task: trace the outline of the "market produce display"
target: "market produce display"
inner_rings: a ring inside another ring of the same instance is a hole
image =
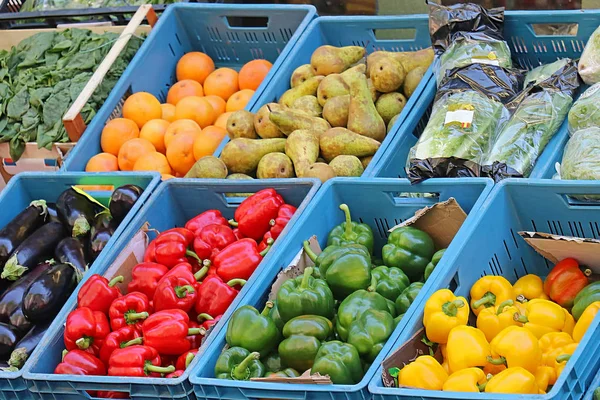
[[[178,61],[175,73],[177,80],[169,89],[165,103],[161,104],[155,96],[146,92],[137,92],[127,98],[122,108],[122,118],[111,119],[105,126],[101,135],[102,152],[92,157],[85,167],[87,172],[112,171],[158,171],[167,179],[174,177],[224,178],[227,174],[225,165],[212,155],[226,135],[226,125],[229,117],[233,112],[244,109],[272,66],[269,61],[257,59],[246,63],[239,72],[229,68],[215,68],[215,62],[202,52],[189,52]]]
[[[373,258],[373,233],[369,225],[352,221],[349,208],[344,203],[339,207],[345,214],[345,221],[330,231],[327,238],[327,247],[318,255],[312,250],[308,241],[304,243],[304,252],[313,262],[315,266],[307,266],[300,275],[283,281],[276,290],[274,300],[267,302],[261,311],[247,304],[237,309],[231,317],[225,337],[229,348],[222,353],[216,363],[214,373],[219,379],[246,380],[263,377],[296,377],[305,373],[327,375],[334,384],[357,384],[377,356],[423,285],[424,275],[432,270],[443,255],[443,250],[436,251],[433,239],[425,232],[411,226],[399,227],[390,234],[387,244],[381,249],[382,261]]]
[[[62,117],[80,93],[119,35],[108,32],[99,34],[83,29],[68,29],[61,31],[54,31],[37,33],[25,39],[9,50],[0,50],[0,142],[8,142],[10,146],[10,155],[13,160],[19,160],[28,142],[37,142],[38,147],[51,149],[53,143],[69,142],[69,138],[62,122]],[[143,38],[132,37],[81,112],[85,123],[90,122],[141,45]]]
[[[169,229],[160,233],[147,246],[143,262],[132,268],[130,277],[116,276],[110,279],[97,275],[90,277],[78,292],[78,306],[67,317],[64,333],[65,355],[62,362],[56,366],[55,374],[97,375],[175,378],[181,376],[198,352],[204,338],[213,326],[218,323],[238,294],[240,289],[251,276],[296,210],[273,189],[264,189],[244,200],[235,212],[235,221],[225,219],[218,210],[208,210],[187,221],[185,227]],[[238,365],[247,355],[231,354],[226,365]],[[246,325],[240,328],[246,332],[250,327]],[[124,280],[129,283],[121,285]]]
[[[458,296],[448,289],[441,289],[432,294],[424,305],[423,324],[425,337],[423,341],[431,346],[431,355],[422,355],[402,366],[393,367],[388,371],[398,385],[431,390],[470,392],[528,394],[544,394],[551,390],[600,308],[600,297],[597,293],[599,286],[597,282],[590,283],[588,277],[592,272],[581,268],[575,259],[568,258],[557,263],[544,280],[533,274],[522,276],[513,285],[502,276],[485,276],[476,281],[470,289],[469,298]],[[470,320],[475,321],[475,326],[469,326]]]
[[[103,205],[76,187],[65,190],[54,203],[48,203],[44,200],[35,200],[0,230],[0,262],[2,269],[0,284],[2,290],[0,300],[0,335],[3,339],[0,354],[5,370],[15,371],[22,367],[51,323],[86,272],[110,239],[116,229],[142,193],[142,189],[134,185],[126,185],[113,190],[108,208]],[[98,299],[90,298],[90,304]]]
[[[123,7],[126,6],[138,6],[144,4],[171,4],[177,2],[176,0],[146,0],[142,1],[138,0],[26,0],[21,7],[19,11],[22,12],[29,12],[64,9],[83,8]]]

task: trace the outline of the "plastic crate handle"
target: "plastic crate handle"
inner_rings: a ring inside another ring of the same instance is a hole
[[[131,38],[144,19],[147,19],[150,25],[154,26],[158,18],[154,10],[150,4],[140,6],[111,49],[79,95],[63,117],[63,124],[68,134],[70,141],[77,142],[81,137],[86,129],[86,125],[81,115],[81,111],[112,66]]]

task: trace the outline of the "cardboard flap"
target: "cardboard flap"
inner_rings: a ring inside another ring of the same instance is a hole
[[[435,242],[436,249],[440,249],[447,248],[454,237],[466,219],[467,215],[453,197],[443,202],[440,202],[417,211],[414,216],[399,224],[390,229],[390,232],[400,227],[407,226],[412,226],[429,234]]]
[[[136,265],[143,262],[144,256],[149,240],[147,234],[148,225],[146,223],[134,236],[119,254],[107,270],[103,275],[109,281],[116,276],[122,275],[124,278],[123,282],[117,284],[123,293],[127,293],[127,286],[131,279],[131,272]]]
[[[310,370],[306,370],[301,376],[292,378],[284,377],[274,377],[252,378],[250,379],[251,381],[264,382],[291,383],[296,384],[333,384],[328,375],[324,376],[318,373],[311,375]]]

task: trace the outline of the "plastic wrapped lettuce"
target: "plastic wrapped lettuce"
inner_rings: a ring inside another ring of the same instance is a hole
[[[600,128],[594,127],[581,130],[574,133],[565,147],[562,160],[560,174],[561,179],[566,180],[600,180]]]
[[[591,85],[600,82],[600,26],[591,35],[585,47],[580,59],[578,68],[580,76],[586,84]]]
[[[593,85],[586,90],[573,105],[568,115],[569,131],[571,134],[576,131],[590,127],[600,127],[600,83]]]
[[[536,161],[552,137],[556,134],[563,122],[572,103],[574,94],[579,85],[576,66],[572,60],[560,60],[549,65],[536,68],[528,74],[526,80],[532,83],[519,96],[513,103],[518,104],[510,119],[502,129],[483,164],[483,172],[498,181],[508,177],[528,177],[532,170]],[[547,76],[546,80],[538,80]]]

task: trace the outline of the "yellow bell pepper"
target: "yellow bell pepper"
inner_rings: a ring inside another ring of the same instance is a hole
[[[514,314],[521,312],[521,309],[516,306],[514,300],[508,300],[495,307],[484,308],[477,317],[476,325],[485,335],[487,340],[490,341],[501,331],[508,326],[522,326],[522,324],[514,319]]]
[[[568,344],[570,344],[574,342],[570,335],[564,332],[552,332],[544,335],[540,338],[538,342],[540,349],[542,353],[543,361],[545,355]]]
[[[573,330],[574,320],[572,325],[569,316],[571,315],[558,304],[548,300],[534,299],[524,304],[525,314],[515,314],[514,317],[516,321],[523,323],[523,327],[529,330],[539,339],[546,333],[563,331],[568,333]]]
[[[558,355],[553,359],[554,363],[554,367],[556,374],[557,378],[560,376],[567,363],[570,359],[572,355],[575,351],[577,349],[578,343],[572,343],[567,345],[566,345],[561,348],[557,352]]]
[[[505,364],[493,364],[488,361],[488,362],[483,368],[483,372],[487,375],[496,375],[501,372],[507,368]]]
[[[443,344],[447,342],[450,330],[456,326],[467,324],[469,316],[469,309],[467,300],[463,297],[456,297],[453,292],[447,289],[442,289],[435,292],[427,301],[424,308],[423,324],[425,327],[427,338],[434,342]]]
[[[539,389],[534,375],[529,371],[520,367],[511,367],[492,377],[488,382],[485,388],[485,393],[499,393],[522,394],[539,394]]]
[[[600,309],[600,301],[597,301],[590,304],[584,311],[581,315],[574,327],[572,335],[575,342],[580,342],[594,319],[596,315]]]
[[[490,346],[482,331],[473,327],[464,325],[453,328],[450,332],[448,337],[447,350],[449,365],[451,371],[458,371],[466,368],[475,367],[482,367],[486,365],[490,356]]]
[[[480,392],[484,390],[488,380],[485,373],[480,368],[468,368],[458,371],[457,371],[450,375],[443,386],[443,391],[464,392]]]
[[[518,279],[513,286],[513,290],[516,297],[516,300],[522,303],[530,300],[537,299],[542,299],[549,300],[549,297],[545,293],[543,287],[543,281],[538,275],[528,274]]]
[[[557,379],[555,368],[547,366],[539,366],[534,375],[535,375],[537,385],[540,390],[546,391],[549,385],[554,385]]]
[[[400,385],[424,389],[431,390],[442,390],[443,385],[448,378],[448,374],[436,359],[430,356],[419,356],[416,360],[410,363],[400,370],[398,377],[398,384]]]
[[[537,338],[528,330],[522,327],[512,326],[506,328],[497,335],[490,343],[491,357],[487,360],[493,364],[506,364],[509,370],[513,367],[520,367],[524,368],[533,374],[541,363],[542,355]]]
[[[450,376],[451,372],[449,365],[447,353],[447,348],[446,344],[440,344],[439,347],[442,354],[443,361],[441,365],[446,371]]]
[[[515,300],[513,288],[509,281],[501,276],[485,276],[476,281],[475,283],[471,288],[470,293],[471,301],[470,305],[475,315],[485,308],[499,305],[507,300]]]

